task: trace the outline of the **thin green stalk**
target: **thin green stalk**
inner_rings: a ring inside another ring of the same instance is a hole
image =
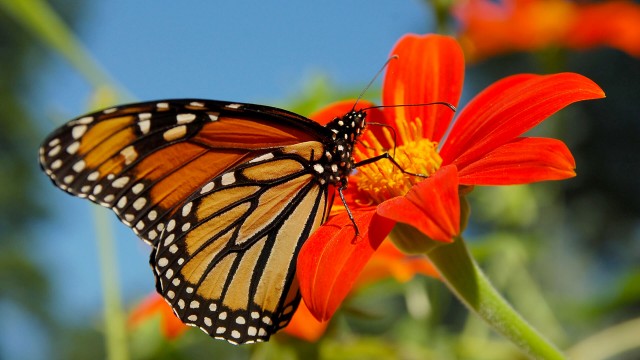
[[[104,310],[107,354],[107,358],[111,360],[125,360],[129,358],[127,344],[125,315],[123,310],[119,288],[117,265],[114,242],[108,217],[107,210],[93,205],[98,249],[99,262],[102,284],[104,292]]]
[[[426,246],[427,251],[424,252],[440,273],[442,280],[455,295],[461,301],[494,329],[510,340],[526,354],[536,359],[565,359],[563,353],[537,331],[513,309],[491,284],[471,256],[462,238],[457,238],[453,243],[436,246]],[[391,235],[396,244],[399,237],[405,238],[400,242],[426,243],[434,242],[408,225],[398,224]]]
[[[68,60],[74,68],[96,88],[102,87],[108,84],[117,89],[121,93],[125,93],[97,63],[90,55],[68,27],[49,5],[46,1],[38,0],[0,0],[0,9],[12,17],[26,29],[34,34],[38,39]]]
[[[48,46],[68,60],[71,64],[94,88],[98,98],[96,101],[101,101],[110,96],[124,99],[129,97],[123,89],[116,84],[88,53],[69,28],[49,5],[46,1],[39,0],[0,0],[0,10],[6,13],[44,44]],[[126,337],[125,317],[120,298],[114,240],[110,231],[110,226],[104,210],[95,207],[95,218],[100,267],[104,294],[104,309],[106,345],[108,358],[114,360],[124,360],[129,358]]]
[[[640,318],[636,318],[631,320],[609,327],[583,340],[568,350],[568,354],[574,359],[589,360],[612,358],[627,351],[640,348]]]

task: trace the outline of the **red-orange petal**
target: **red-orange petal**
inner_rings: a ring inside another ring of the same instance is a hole
[[[438,271],[426,257],[409,255],[403,253],[390,241],[383,241],[363,270],[356,282],[355,288],[359,288],[375,282],[385,278],[392,277],[399,282],[407,282],[416,275],[420,274],[432,277],[439,277]]]
[[[304,302],[305,301],[301,301],[289,324],[283,329],[283,332],[309,342],[315,342],[323,335],[328,325],[327,321],[322,322],[317,320],[310,311]]]
[[[511,141],[566,106],[576,101],[601,98],[605,96],[599,86],[589,79],[581,75],[573,73],[562,73],[544,76],[524,74],[508,77],[493,84],[473,99],[460,114],[440,152],[444,164],[456,164],[460,170],[484,156],[489,152]]]
[[[325,125],[336,118],[341,117],[351,111],[356,103],[357,99],[351,99],[349,100],[345,100],[332,103],[313,113],[308,117],[321,124]],[[367,122],[383,122],[384,115],[380,109],[369,109],[367,112]],[[375,106],[373,103],[365,100],[361,100],[357,102],[356,110]]]
[[[374,206],[369,208],[352,211],[360,232],[359,236],[355,237],[355,230],[345,211],[332,217],[307,240],[300,251],[297,262],[297,274],[303,299],[316,318],[321,321],[327,320],[332,316],[353,286],[362,269],[383,240],[391,230],[394,222],[376,215]]]
[[[422,36],[410,34],[401,38],[390,54],[400,57],[390,62],[386,74],[383,87],[383,105],[411,105],[435,102],[448,102],[456,107],[461,94],[464,74],[464,60],[461,48],[453,38],[445,36],[431,34]],[[384,109],[388,120],[406,122],[412,122],[419,117],[424,124],[422,137],[436,141],[440,141],[447,129],[454,115],[450,109],[441,105],[424,106],[398,107]],[[393,121],[390,125],[399,128]]]
[[[451,242],[453,237],[460,233],[460,202],[458,194],[458,178],[456,166],[447,166],[442,168],[432,176],[416,185],[403,197],[397,197],[386,201],[378,206],[377,211],[380,215],[398,222],[409,224],[423,233],[433,240],[445,242]]]
[[[575,176],[575,161],[571,153],[564,143],[556,139],[544,138],[519,138],[514,141],[506,144],[489,153],[481,159],[462,169],[458,174],[460,183],[467,185],[500,185],[523,184],[548,180],[560,180]]]

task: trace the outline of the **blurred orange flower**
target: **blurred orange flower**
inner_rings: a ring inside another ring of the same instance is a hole
[[[575,49],[584,49],[600,46],[609,46],[623,51],[633,56],[640,57],[640,5],[630,1],[619,0],[595,3],[578,3],[562,0],[505,0],[498,2],[487,0],[464,0],[454,6],[454,14],[460,22],[461,28],[459,38],[469,60],[476,60],[514,51],[529,51],[542,49],[551,46],[559,46]]]
[[[161,329],[165,337],[169,339],[173,339],[181,335],[188,327],[184,324],[176,317],[171,308],[159,294],[153,293],[144,300],[137,306],[134,309],[130,315],[128,321],[128,326],[132,329],[153,318],[160,317]]]

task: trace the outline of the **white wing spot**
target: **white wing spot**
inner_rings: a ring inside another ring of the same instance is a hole
[[[93,116],[86,116],[84,117],[79,119],[75,121],[73,121],[73,124],[85,124],[83,125],[91,124],[91,123],[93,120]]]
[[[152,221],[156,219],[157,218],[157,214],[156,210],[153,210],[149,212],[147,216],[148,216],[149,220],[153,220]]]
[[[250,336],[255,336],[257,333],[257,328],[252,326],[250,326],[247,331],[247,334]]]
[[[239,104],[235,104],[236,103],[232,104],[229,104],[225,107],[232,109],[238,109],[243,105]]]
[[[188,231],[190,229],[191,225],[190,223],[186,223],[182,225],[181,230],[184,232]]]
[[[191,113],[187,113],[183,114],[178,114],[176,117],[178,125],[179,124],[185,124],[190,123],[196,119],[196,115]]]
[[[186,290],[187,293],[193,293],[193,290],[195,290],[191,287],[187,287]]]
[[[231,333],[231,336],[235,338],[240,338],[241,336],[241,335],[237,330],[233,330]]]
[[[178,285],[182,282],[181,281],[180,279],[176,277],[172,282],[173,285],[176,286],[180,286]]]
[[[219,120],[219,113],[217,112],[211,112],[207,114],[212,122]]]
[[[175,293],[173,291],[169,291],[167,292],[167,296],[169,299],[173,299],[175,297]]]
[[[150,232],[149,230],[148,237],[150,240],[154,240],[157,236],[157,234],[155,230],[151,230]]]
[[[261,315],[257,312],[255,311],[251,313],[251,317],[254,319],[258,319],[260,316]]]
[[[148,120],[143,120],[138,123],[140,130],[143,135],[145,135],[149,132],[150,128],[150,120],[146,119]]]
[[[324,167],[320,164],[315,164],[313,167],[315,171],[319,174],[322,174],[324,171]]]
[[[217,310],[217,305],[215,303],[211,303],[209,306],[209,310],[213,312]]]
[[[169,262],[168,259],[163,257],[158,260],[158,265],[162,267],[167,266]]]
[[[264,328],[260,328],[258,332],[258,335],[261,336],[266,336],[267,334],[266,330]]]
[[[202,194],[208,193],[210,191],[214,188],[214,182],[209,182],[202,188],[201,193]]]
[[[110,108],[103,111],[104,114],[109,114],[114,112],[117,111],[117,107],[112,107],[114,108]]]
[[[99,171],[94,171],[87,176],[87,180],[92,181],[94,181],[98,179],[100,175]]]
[[[79,173],[80,172],[84,169],[86,164],[84,161],[85,160],[80,160],[74,164],[72,168],[73,168],[74,171]]]
[[[61,148],[61,146],[59,145],[57,145],[51,149],[48,153],[48,156],[51,157],[55,156],[56,155],[60,152]]]
[[[225,312],[221,312],[218,317],[221,320],[225,320],[227,317],[227,313]]]
[[[74,176],[72,175],[68,175],[63,178],[64,183],[69,184],[74,180]]]
[[[179,264],[177,265],[182,265],[184,262],[184,258],[179,258],[177,262]]]
[[[57,159],[50,165],[51,169],[55,169],[53,170],[60,168],[62,165],[62,161],[61,159]]]
[[[262,320],[265,324],[270,325],[272,325],[272,321],[268,316],[264,316]]]
[[[222,175],[221,184],[224,186],[229,185],[234,183],[236,179],[235,180],[235,175],[233,172],[229,172]]]
[[[178,246],[174,244],[172,244],[169,248],[168,250],[173,254],[175,254],[178,250]]]
[[[187,132],[187,128],[186,125],[182,125],[175,127],[165,131],[163,134],[163,137],[165,141],[170,142],[181,138],[185,136]]]
[[[114,200],[115,196],[116,195],[110,194],[108,195],[106,195],[103,200],[108,203],[109,203]]]
[[[185,303],[183,299],[181,299],[178,301],[178,305],[180,309],[184,309],[185,305]]]
[[[139,194],[144,188],[144,184],[140,183],[138,183],[131,188],[133,189],[131,189],[134,194]]]
[[[204,107],[204,103],[202,102],[194,101],[190,103],[191,106],[198,107]]]
[[[267,153],[262,155],[261,155],[249,161],[251,163],[253,163],[271,159],[275,156],[274,155],[273,153]]]
[[[182,216],[184,217],[188,216],[191,210],[193,204],[192,202],[188,202],[182,209]]]
[[[187,319],[190,321],[196,321],[197,319],[197,315],[193,314],[194,315],[190,315]]]
[[[175,237],[175,235],[174,234],[170,234],[169,237],[168,235],[164,242],[164,246],[166,246],[170,245],[173,241]]]
[[[116,206],[121,209],[125,207],[127,203],[127,198],[124,196],[120,198]]]
[[[133,145],[130,145],[123,149],[120,153],[124,158],[125,165],[129,165],[130,164],[137,159],[138,155],[137,151]]]
[[[243,316],[238,316],[236,319],[236,323],[241,325],[246,323],[246,321]]]
[[[221,334],[225,332],[226,330],[226,328],[224,327],[219,327],[216,329],[216,333],[218,334]]]
[[[140,210],[145,206],[147,201],[146,198],[142,197],[140,197],[135,200],[132,205],[134,209],[139,211]]]
[[[174,273],[172,269],[168,269],[165,274],[165,276],[167,279],[171,279],[173,277]]]
[[[86,193],[91,190],[91,186],[89,185],[84,185],[86,186],[82,186],[80,190],[81,192]]]
[[[194,300],[190,302],[190,308],[196,309],[199,308],[200,304],[198,301]]]
[[[58,138],[54,138],[56,139],[52,139],[48,144],[50,146],[54,146],[59,144],[60,143],[60,139]]]
[[[173,219],[169,221],[166,228],[168,232],[172,232],[175,227],[176,223],[177,222]]]
[[[112,186],[115,188],[122,188],[129,182],[130,178],[128,176],[124,176],[117,179],[112,182]]]
[[[206,326],[211,327],[212,325],[212,320],[210,318],[206,317],[204,317],[204,322]]]
[[[144,229],[144,225],[145,226],[143,221],[138,221],[138,222],[135,227],[136,227],[136,229],[140,230]]]
[[[159,102],[161,103],[157,103],[156,106],[159,109],[167,109],[169,108],[169,104],[165,102]]]
[[[103,189],[102,185],[99,184],[97,185],[93,188],[93,193],[94,195],[98,195]]]
[[[152,116],[152,114],[148,112],[144,112],[146,113],[139,113],[138,116],[139,120],[143,121],[145,120],[149,120]]]
[[[132,214],[125,214],[124,216],[125,220],[127,220],[129,222],[133,221],[135,218],[136,217]]]
[[[72,155],[76,153],[76,152],[79,148],[80,147],[80,143],[77,141],[69,145],[66,149],[67,153],[68,153]]]
[[[87,128],[87,126],[85,125],[76,125],[72,130],[72,136],[74,139],[78,139],[79,138],[86,132]]]

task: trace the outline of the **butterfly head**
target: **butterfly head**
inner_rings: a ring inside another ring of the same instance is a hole
[[[353,110],[343,116],[336,118],[325,126],[331,131],[331,139],[326,145],[326,150],[324,160],[329,176],[325,179],[329,182],[341,186],[346,186],[348,176],[354,167],[353,149],[356,142],[366,127],[366,112]]]

